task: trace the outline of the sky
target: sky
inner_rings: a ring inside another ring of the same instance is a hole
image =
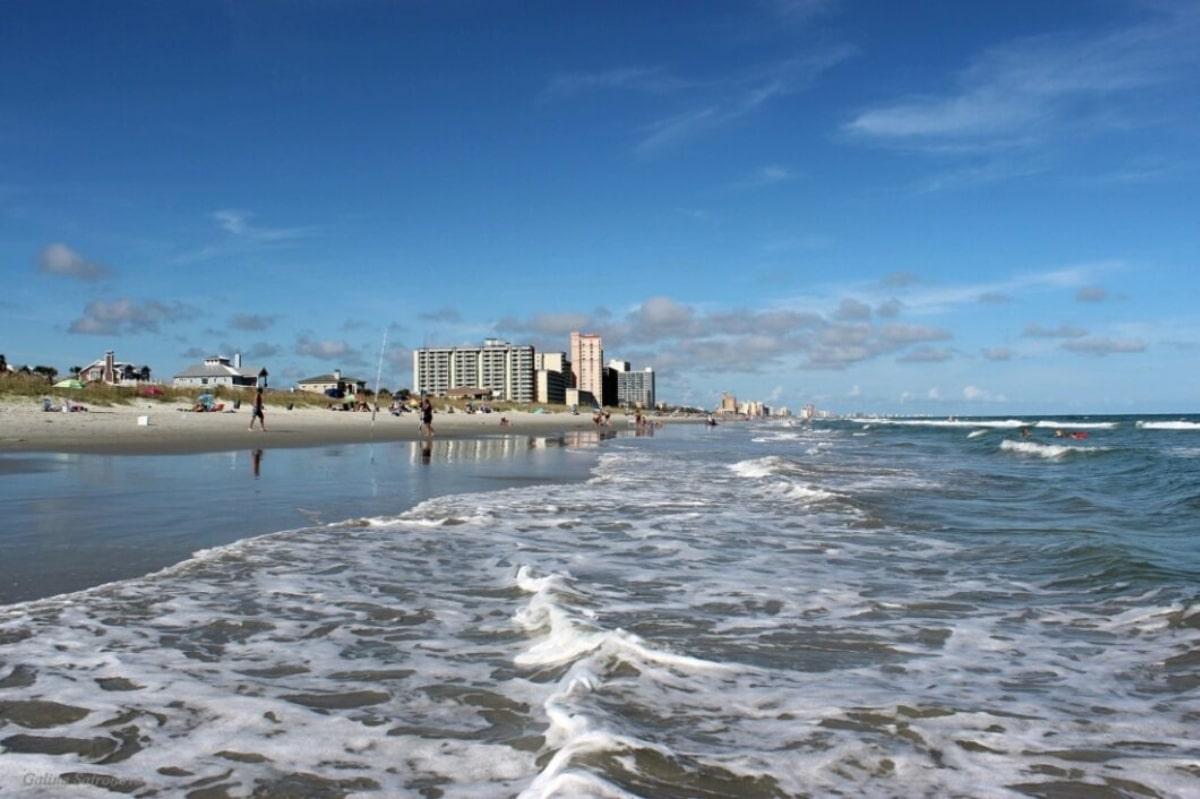
[[[6,0],[0,11],[0,350],[11,364],[50,365],[65,373],[113,352],[164,380],[217,353],[266,367],[275,388],[336,369],[392,390],[411,386],[414,347],[477,346],[490,337],[563,353],[572,330],[603,335],[605,357],[655,371],[659,401],[713,408],[723,393],[795,410],[810,403],[830,412],[965,415],[1200,412],[1200,2],[1153,0],[925,0],[561,1],[453,0]]]

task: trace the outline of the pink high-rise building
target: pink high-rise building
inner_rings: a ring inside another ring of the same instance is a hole
[[[576,331],[570,334],[570,359],[575,388],[591,393],[597,402],[604,403],[603,388],[604,362],[602,340],[599,334],[582,334]]]

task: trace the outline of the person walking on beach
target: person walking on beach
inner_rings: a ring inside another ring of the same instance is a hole
[[[421,407],[423,430],[426,438],[430,438],[434,435],[433,424],[433,408],[432,403],[428,397],[425,397],[422,402]]]
[[[260,385],[256,390],[255,396],[252,409],[252,414],[248,429],[253,431],[255,419],[259,420],[261,430],[265,432],[265,422],[263,398],[263,391]]]

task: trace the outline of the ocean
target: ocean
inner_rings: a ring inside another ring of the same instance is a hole
[[[648,435],[571,436],[414,444],[189,456],[0,458],[8,574],[33,573],[0,608],[0,796],[373,797],[1194,797],[1200,793],[1200,418],[1062,417],[1054,419],[859,420],[667,425]],[[91,518],[118,542],[129,574],[114,573],[101,541],[68,568],[45,565],[88,539],[77,530]],[[107,583],[59,594],[54,588],[111,578]]]

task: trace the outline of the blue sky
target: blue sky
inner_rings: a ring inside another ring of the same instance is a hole
[[[477,344],[489,336],[564,352],[571,330],[603,334],[607,356],[656,370],[660,400],[713,407],[722,391],[794,409],[811,402],[830,411],[965,414],[1196,412],[1200,384],[1200,3],[1121,0],[662,2],[385,2],[381,0],[7,1],[0,9],[0,349],[13,364],[82,366],[110,350],[166,379],[212,353],[268,366],[274,387],[337,368],[375,382],[385,330],[382,385],[410,386],[412,347]]]

